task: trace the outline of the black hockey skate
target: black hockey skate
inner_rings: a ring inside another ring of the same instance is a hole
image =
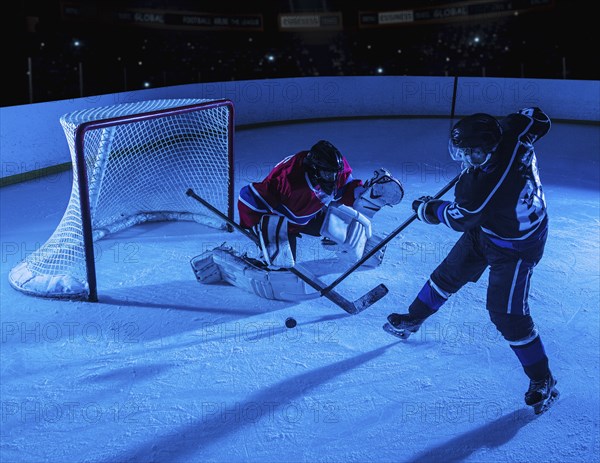
[[[417,332],[424,321],[424,319],[418,319],[413,317],[409,314],[402,314],[392,313],[387,318],[388,322],[383,325],[383,329],[389,333],[401,339],[408,339],[413,333]]]
[[[537,381],[531,380],[529,388],[525,395],[525,403],[530,406],[532,406],[536,415],[541,414],[548,410],[553,403],[559,398],[559,392],[555,387],[557,382],[553,375],[550,372],[549,375],[544,379]]]

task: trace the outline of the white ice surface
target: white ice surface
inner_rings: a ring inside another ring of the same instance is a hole
[[[2,263],[0,279],[1,355],[1,462],[533,462],[598,462],[600,457],[600,343],[600,245],[599,188],[600,126],[555,123],[549,134],[536,145],[541,175],[549,205],[550,232],[545,255],[533,273],[530,303],[562,395],[560,401],[546,414],[535,418],[522,401],[528,382],[512,350],[489,322],[485,306],[486,277],[461,289],[409,342],[399,341],[380,329],[389,312],[405,310],[432,271],[460,236],[448,228],[414,222],[390,243],[382,266],[350,275],[336,290],[353,300],[381,282],[387,285],[391,293],[363,313],[352,317],[324,298],[297,303],[268,301],[229,285],[204,286],[195,281],[189,262],[192,257],[225,241],[241,250],[252,247],[240,233],[229,234],[192,223],[160,223],[134,227],[97,242],[99,303],[71,302],[34,298],[11,289],[7,277],[10,267],[49,238],[67,206],[72,175],[65,173],[0,189]],[[436,192],[458,172],[445,150],[449,121],[430,119],[368,119],[280,125],[235,133],[236,192],[247,182],[261,179],[280,159],[321,139],[331,140],[348,158],[358,178],[369,178],[376,167],[386,167],[404,182],[407,196],[401,205],[383,210],[373,219],[374,232],[386,234],[409,217],[411,199]],[[328,257],[315,237],[301,238],[300,257],[307,262]],[[286,329],[283,321],[292,315],[299,322],[296,328]],[[322,278],[331,282],[343,269],[338,269]]]

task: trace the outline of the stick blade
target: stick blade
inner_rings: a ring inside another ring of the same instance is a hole
[[[360,298],[356,300],[353,304],[355,309],[355,313],[359,313],[365,310],[388,294],[389,289],[382,283],[372,289]]]

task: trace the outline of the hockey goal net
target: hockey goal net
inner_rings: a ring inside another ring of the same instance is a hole
[[[203,206],[186,195],[187,189],[192,188],[217,208],[233,219],[233,104],[230,100],[169,99],[129,103],[78,111],[64,115],[59,119],[68,141],[73,167],[73,183],[69,203],[60,223],[46,243],[14,267],[9,274],[10,284],[18,290],[36,296],[97,300],[93,242],[107,235],[143,222],[173,220],[190,220],[216,227],[224,227]]]

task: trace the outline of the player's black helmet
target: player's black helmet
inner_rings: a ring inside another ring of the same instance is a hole
[[[304,164],[311,182],[315,186],[319,186],[325,193],[330,194],[334,191],[339,176],[343,170],[344,165],[342,156],[339,150],[329,142],[324,140],[320,140],[312,146],[304,161]]]
[[[451,157],[455,160],[461,161],[471,166],[478,167],[484,165],[491,157],[502,137],[502,130],[500,124],[493,116],[483,113],[477,113],[466,117],[457,122],[452,129],[448,147]]]

